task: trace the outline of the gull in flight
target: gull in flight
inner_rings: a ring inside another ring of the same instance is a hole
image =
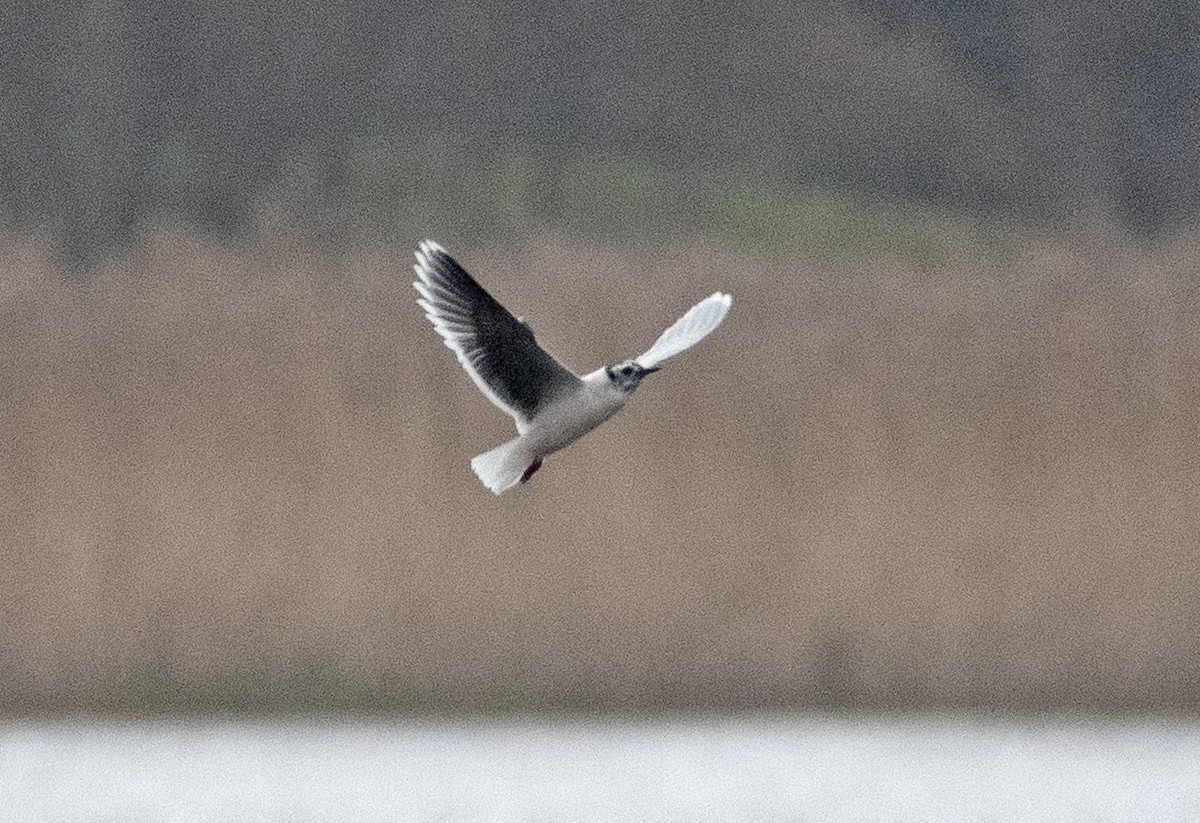
[[[621,363],[605,366],[582,377],[576,376],[538,345],[528,324],[513,315],[494,299],[439,244],[425,239],[416,250],[414,287],[420,296],[416,302],[476,385],[492,402],[515,419],[518,437],[472,459],[471,466],[483,484],[497,495],[529,480],[542,464],[544,458],[574,442],[618,412],[647,375],[659,370],[659,363],[690,348],[717,328],[733,303],[731,296],[718,291],[694,306],[660,336],[645,353]]]

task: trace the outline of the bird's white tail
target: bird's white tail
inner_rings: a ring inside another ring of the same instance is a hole
[[[471,460],[472,468],[483,484],[497,495],[512,488],[520,482],[527,468],[534,458],[526,452],[522,438],[518,437],[491,450],[478,455]]]

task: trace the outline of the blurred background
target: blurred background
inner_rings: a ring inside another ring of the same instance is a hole
[[[1200,7],[1172,4],[862,2],[742,3],[734,10],[617,1],[583,9],[556,4],[72,0],[5,7],[0,155],[0,713],[211,711],[491,712],[513,710],[1195,710],[1200,700],[1200,285],[1200,95]],[[428,235],[443,243],[569,367],[581,372],[637,354],[694,301],[719,288],[736,296],[725,326],[653,379],[612,422],[551,460],[530,485],[496,499],[470,473],[469,458],[511,437],[511,423],[476,391],[412,302],[412,246]]]

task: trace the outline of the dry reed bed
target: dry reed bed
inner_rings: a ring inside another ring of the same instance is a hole
[[[472,388],[411,303],[408,247],[369,244],[339,255],[319,253],[283,231],[232,247],[164,227],[83,280],[63,275],[40,238],[8,236],[0,286],[0,709],[276,707],[488,708],[821,705],[908,707],[925,705],[1195,707],[1200,697],[1200,411],[1200,301],[1194,275],[1200,256],[1188,241],[1141,250],[1109,237],[1026,241],[986,254],[967,244],[922,270],[898,260],[750,258],[688,240],[637,249],[547,235],[500,250],[463,250],[463,259],[575,369],[631,355],[692,301],[719,287],[735,293],[736,308],[721,333],[659,374],[614,422],[550,461],[529,487],[495,500],[469,474],[468,457],[509,436],[509,424]]]

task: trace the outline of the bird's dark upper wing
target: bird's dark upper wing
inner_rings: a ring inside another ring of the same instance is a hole
[[[417,278],[413,285],[420,295],[417,302],[442,338],[477,385],[492,402],[515,418],[519,432],[524,430],[527,424],[547,402],[564,392],[577,387],[581,381],[538,345],[529,326],[515,317],[490,295],[438,244],[427,240],[418,246],[414,268]]]

